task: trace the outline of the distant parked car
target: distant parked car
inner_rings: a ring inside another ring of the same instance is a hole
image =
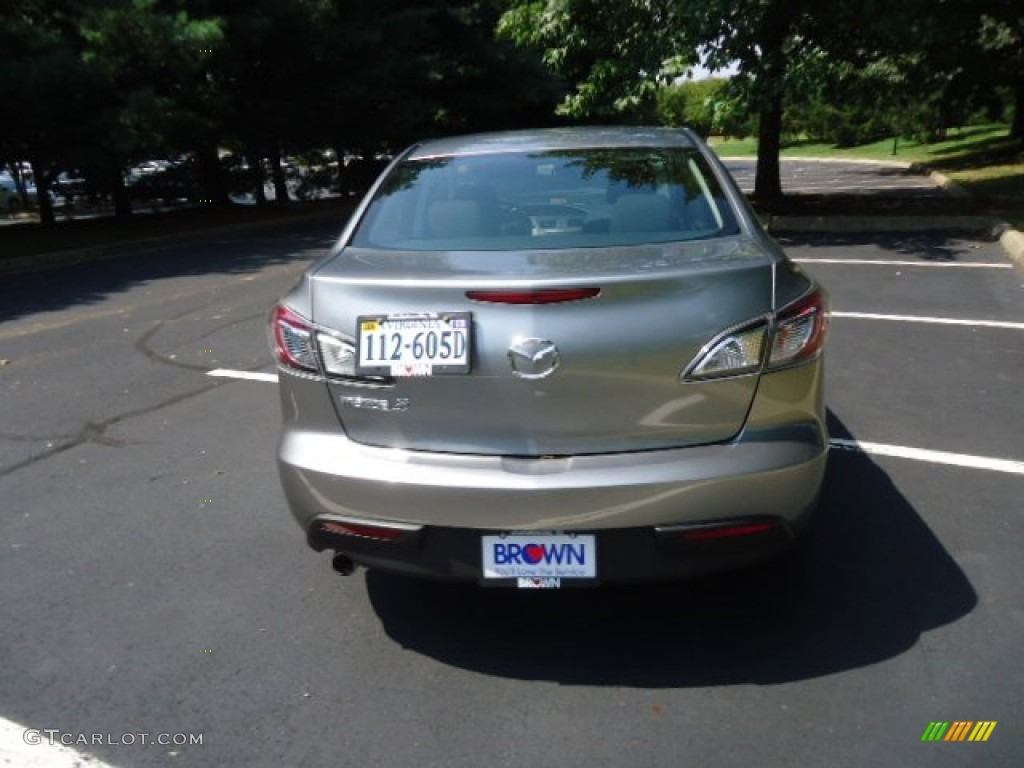
[[[194,169],[185,163],[179,164],[167,162],[158,163],[151,162],[133,170],[125,180],[131,200],[138,202],[161,201],[168,204],[177,202],[197,200],[200,196],[199,186],[195,178]]]
[[[0,211],[13,214],[23,208],[23,200],[17,188],[17,184],[11,176],[5,174],[0,176]],[[25,188],[27,198],[30,205],[35,205],[37,198],[37,193],[34,185],[28,184]]]
[[[269,330],[278,367],[284,422],[277,459],[285,496],[311,547],[335,551],[334,568],[349,573],[355,565],[502,586],[544,588],[670,578],[754,563],[788,549],[819,496],[828,453],[821,363],[829,318],[826,292],[766,235],[721,163],[692,131],[649,128],[582,128],[480,135],[424,142],[404,152],[374,186],[329,254],[310,269],[272,311]]]
[[[62,203],[68,204],[73,203],[75,199],[86,196],[87,183],[82,173],[77,170],[66,170],[59,172],[52,180],[51,191],[53,196],[61,199]]]

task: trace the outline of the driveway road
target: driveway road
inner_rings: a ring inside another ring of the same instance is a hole
[[[0,758],[21,744],[23,728],[52,729],[113,766],[681,766],[1018,766],[1024,763],[1024,682],[1020,504],[1024,476],[1005,469],[1020,463],[1022,340],[1024,282],[996,245],[935,236],[791,239],[789,252],[830,286],[836,315],[829,357],[829,406],[836,440],[942,452],[904,458],[835,450],[821,510],[800,553],[788,562],[755,572],[658,587],[536,594],[412,582],[375,573],[342,578],[307,548],[284,506],[272,460],[279,419],[276,384],[207,376],[211,368],[271,372],[263,321],[270,305],[334,234],[319,228],[256,239],[239,235],[203,246],[0,281],[0,645]],[[921,743],[922,732],[936,720],[997,721],[986,743]],[[999,320],[1005,328],[857,318],[854,313]],[[141,734],[200,736],[202,743],[143,744]],[[1001,470],[972,468],[956,461],[966,455],[1008,460]]]
[[[852,194],[902,198],[913,197],[947,197],[950,193],[936,182],[929,174],[896,165],[855,162],[821,161],[783,158],[780,165],[783,191],[790,194]],[[737,158],[724,158],[723,162],[733,175],[744,192],[753,192],[756,167],[755,159]]]

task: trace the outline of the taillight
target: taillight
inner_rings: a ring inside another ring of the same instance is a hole
[[[270,331],[275,359],[283,366],[307,372],[317,372],[317,366],[312,344],[311,326],[309,321],[288,308],[278,305],[272,311],[270,321]]]
[[[767,365],[768,369],[778,368],[814,358],[819,354],[824,344],[827,333],[829,321],[827,298],[821,288],[816,290],[783,309],[776,315]]]
[[[743,375],[761,371],[778,369],[812,359],[819,354],[824,344],[828,328],[827,296],[820,288],[782,309],[772,318],[759,319],[723,332],[707,343],[680,375],[684,381],[702,380]]]
[[[750,324],[724,332],[707,344],[683,373],[683,380],[705,379],[726,376],[735,376],[758,371],[762,368],[768,325],[766,318]]]
[[[317,331],[316,337],[324,367],[328,374],[337,376],[350,377],[355,377],[356,350],[355,345],[341,337]]]

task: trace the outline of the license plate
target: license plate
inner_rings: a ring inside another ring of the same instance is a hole
[[[521,588],[550,588],[559,586],[557,579],[595,579],[597,571],[595,536],[588,534],[530,533],[510,533],[482,536],[483,579],[514,579]]]
[[[357,374],[395,377],[428,376],[443,374],[466,374],[470,372],[471,312],[449,312],[360,316],[357,320]]]

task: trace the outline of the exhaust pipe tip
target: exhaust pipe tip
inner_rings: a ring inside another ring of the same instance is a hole
[[[357,567],[356,563],[347,555],[336,551],[332,559],[332,567],[335,571],[343,576],[347,576],[351,575],[356,571]]]

